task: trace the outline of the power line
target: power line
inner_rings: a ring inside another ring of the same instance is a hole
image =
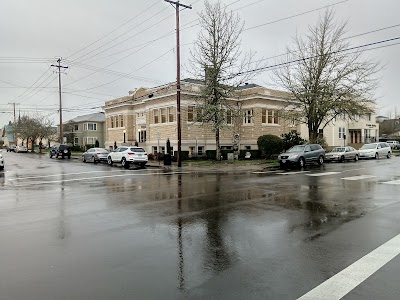
[[[22,93],[15,98],[14,101],[18,99],[23,96],[26,92],[34,86],[49,70],[50,68],[49,66],[42,75],[27,89]]]
[[[314,55],[316,56],[312,56],[289,61],[276,64],[268,66],[242,72],[236,74],[234,75],[239,75],[260,71],[265,70],[290,64],[319,57],[323,55],[321,55]],[[392,38],[375,42],[370,43],[339,50],[326,53],[322,54],[324,55],[329,54],[334,54],[354,50],[371,46],[379,44],[386,43],[398,40],[400,39],[400,35],[399,37]],[[395,43],[397,44],[388,45],[386,46],[393,46],[398,44],[400,43]],[[380,48],[382,47],[378,47],[376,49]]]
[[[334,6],[350,1],[351,0],[344,0],[342,1],[328,5],[318,8],[304,12],[287,17],[279,19],[262,24],[246,28],[242,31],[246,31],[264,26],[269,25],[282,21],[290,19],[307,14]]]
[[[96,40],[90,44],[79,50],[75,52],[71,55],[68,57],[71,57],[79,53],[93,45],[102,40],[116,31],[129,23],[144,13],[149,10],[153,7],[159,2],[157,1],[154,2],[154,3],[138,14],[132,18],[125,22],[121,25],[107,34]]]

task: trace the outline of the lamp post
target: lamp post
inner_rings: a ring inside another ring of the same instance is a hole
[[[126,142],[126,130],[123,130],[123,139],[125,145]]]
[[[141,128],[138,128],[138,142],[141,142]]]

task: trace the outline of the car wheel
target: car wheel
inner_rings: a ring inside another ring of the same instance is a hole
[[[122,158],[121,163],[123,168],[128,169],[129,169],[129,162],[127,162],[125,158]]]
[[[85,156],[82,156],[82,160],[85,164],[86,161]]]
[[[110,156],[109,157],[108,155],[107,160],[108,165],[112,166],[113,164],[113,162]]]
[[[379,159],[379,154],[377,152],[375,155],[375,159],[379,160],[377,159]]]
[[[391,152],[388,152],[387,157],[389,160],[391,157]]]
[[[4,170],[4,166],[0,166],[0,170]]]
[[[146,163],[140,163],[140,165],[143,169],[145,167]]]
[[[305,161],[303,157],[301,157],[298,162],[299,167],[302,168],[305,166]]]
[[[72,158],[71,157],[71,155],[68,155],[68,159]]]
[[[359,159],[358,155],[355,155],[354,161],[355,159],[356,163]]]
[[[343,156],[341,156],[340,161],[342,163],[346,162],[345,161],[345,157]]]
[[[97,164],[98,162],[99,161],[95,159],[97,158],[93,156],[92,159],[94,164]]]
[[[324,161],[324,157],[322,156],[321,155],[318,159],[318,163],[319,165],[323,165]]]

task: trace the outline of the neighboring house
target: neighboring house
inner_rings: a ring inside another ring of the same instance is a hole
[[[380,123],[384,121],[390,119],[388,117],[384,116],[376,116],[376,122]]]
[[[319,131],[320,137],[324,137],[329,147],[349,145],[358,148],[364,144],[374,142],[379,140],[379,123],[377,123],[375,114],[370,113],[365,115],[356,117],[355,120],[348,120],[338,119],[334,120],[325,127]],[[306,125],[301,125],[301,134],[303,138],[308,139],[308,131]]]
[[[15,144],[14,142],[14,138],[12,122],[10,120],[9,124],[4,126],[2,130],[1,128],[0,141],[1,139],[4,143],[3,146],[5,147],[9,147]]]
[[[102,111],[98,113],[94,113],[77,117],[66,122],[63,125],[64,138],[69,135],[71,135],[73,140],[73,145],[78,145],[83,147],[86,145],[92,145],[96,143],[96,139],[99,143],[99,147],[104,147],[105,139],[105,115]]]
[[[398,133],[400,130],[400,119],[387,119],[389,120],[385,120],[381,123],[380,124],[380,135],[383,136],[390,138],[391,137],[397,137],[399,136]]]
[[[115,145],[127,144],[137,144],[143,147],[150,153],[165,152],[167,138],[169,139],[173,150],[177,151],[177,144],[176,83],[172,83],[161,86],[147,89],[141,88],[127,96],[107,101],[104,106],[106,121],[106,137],[105,146],[110,149]],[[241,111],[241,118],[236,118],[227,110],[226,115],[227,124],[220,133],[220,140],[221,148],[226,150],[233,149],[233,137],[237,136],[240,140],[238,145],[240,150],[247,150],[258,149],[257,140],[259,136],[267,134],[281,135],[292,130],[298,130],[297,126],[279,117],[278,112],[287,102],[290,94],[251,84],[247,84],[238,88],[237,97],[228,100],[229,104]],[[203,85],[202,81],[191,79],[181,80],[181,147],[182,151],[189,151],[189,156],[203,156],[207,150],[216,150],[215,134],[208,125],[204,125],[196,121],[196,101]]]

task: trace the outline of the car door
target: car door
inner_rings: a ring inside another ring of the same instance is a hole
[[[121,147],[118,152],[118,156],[116,160],[117,161],[121,161],[124,155],[124,152],[129,148],[125,147]]]
[[[354,152],[353,152],[351,147],[345,147],[345,153],[344,155],[346,160],[350,160],[354,158]]]
[[[108,154],[110,155],[112,160],[115,161],[119,160],[118,159],[118,155],[120,148],[117,148],[115,149]]]
[[[304,155],[306,162],[308,162],[312,161],[313,155],[311,151],[311,149],[310,145],[306,145],[304,151]]]
[[[380,157],[385,156],[386,156],[388,151],[387,150],[384,144],[385,143],[379,143],[378,148],[378,152]]]

